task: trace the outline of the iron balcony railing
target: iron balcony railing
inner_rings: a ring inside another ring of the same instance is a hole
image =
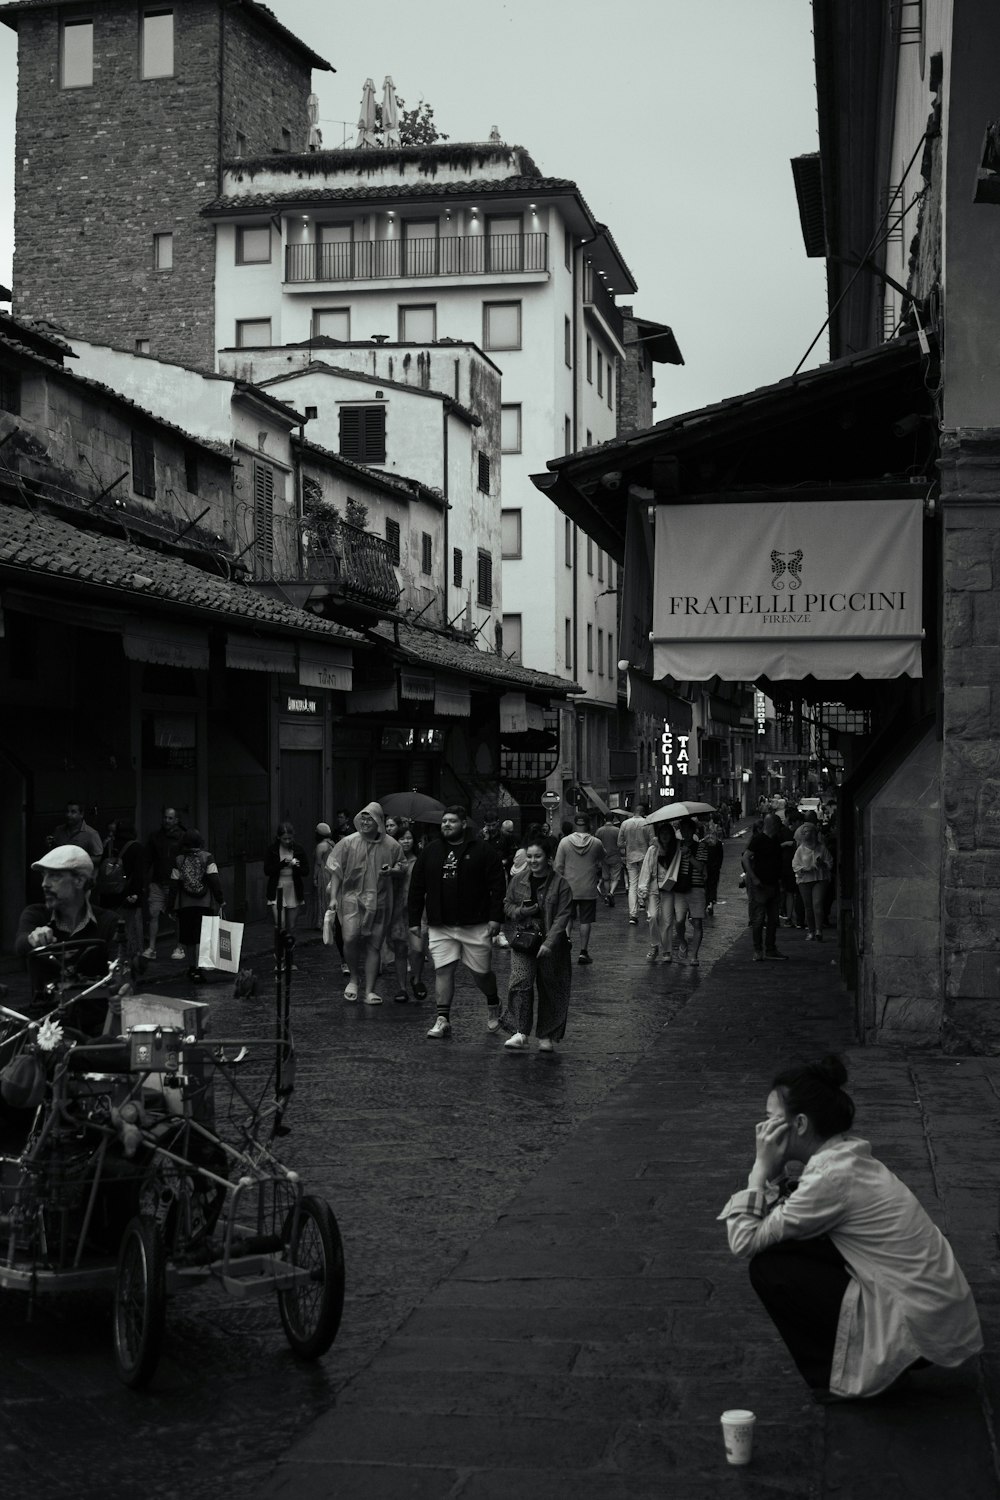
[[[372,602],[394,607],[398,601],[400,590],[395,571],[395,555],[385,539],[342,521],[336,531],[329,531],[322,535],[308,529],[303,536],[303,566],[305,579],[311,582],[339,584],[345,594]]]
[[[592,266],[584,266],[583,297],[585,305],[590,305],[595,308],[620,342],[624,343],[624,327],[622,313],[603,284],[599,275]]]
[[[286,247],[285,283],[342,282],[373,279],[420,278],[547,271],[547,232],[489,234],[421,237],[403,235],[401,239],[290,245]]]

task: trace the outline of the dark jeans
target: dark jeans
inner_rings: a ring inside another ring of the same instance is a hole
[[[753,1257],[748,1265],[751,1283],[785,1343],[803,1379],[812,1389],[828,1390],[841,1304],[850,1279],[844,1259],[826,1235],[814,1239],[783,1241]]]
[[[748,881],[749,918],[752,929],[754,950],[758,952],[775,950],[779,910],[779,901],[778,888],[774,886],[755,886]]]

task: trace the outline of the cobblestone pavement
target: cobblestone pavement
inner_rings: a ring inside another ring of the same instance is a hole
[[[297,1365],[286,1348],[275,1308],[188,1293],[170,1302],[165,1356],[150,1390],[137,1396],[119,1387],[111,1367],[108,1299],[71,1297],[41,1299],[30,1325],[23,1322],[23,1299],[9,1295],[0,1299],[0,1424],[4,1484],[40,1499],[114,1493],[135,1482],[148,1497],[220,1497],[245,1492],[331,1404],[428,1293],[453,1271],[479,1237],[593,1110],[620,1087],[745,923],[745,904],[735,893],[738,845],[730,843],[723,901],[710,921],[699,970],[645,965],[646,928],[629,926],[622,897],[613,911],[601,909],[592,942],[593,967],[574,967],[572,1009],[566,1041],[553,1058],[503,1055],[500,1039],[486,1033],[484,1004],[471,985],[459,985],[452,1038],[440,1044],[424,1038],[434,1014],[433,1001],[370,1008],[344,1004],[338,965],[311,933],[301,933],[293,986],[293,1013],[299,1065],[285,1158],[335,1209],[345,1242],[349,1292],[342,1328],[334,1348],[316,1367]],[[254,962],[260,985],[255,999],[234,1003],[228,983],[205,985],[199,996],[212,1002],[212,1033],[269,1035],[274,1007],[270,959],[265,951]],[[176,966],[162,961],[146,978],[151,991],[186,992]],[[509,960],[499,949],[496,966],[503,990]],[[387,974],[380,987],[388,998],[395,987]],[[8,976],[15,1006],[19,983]],[[247,937],[264,947],[259,928]]]

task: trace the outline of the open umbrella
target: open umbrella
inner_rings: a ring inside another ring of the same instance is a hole
[[[386,816],[400,817],[412,822],[440,823],[445,808],[440,802],[424,794],[412,791],[389,794],[379,800]]]
[[[691,801],[681,801],[668,804],[656,810],[645,819],[647,826],[663,822],[680,820],[686,817],[693,817],[716,811],[714,806],[708,803]]]
[[[379,144],[375,131],[376,116],[375,111],[375,94],[373,81],[370,77],[365,80],[358,123],[358,136],[356,142],[356,147],[375,147]]]
[[[382,103],[382,126],[383,136],[382,143],[385,148],[397,147],[401,145],[398,118],[398,108],[393,80],[388,74],[384,80],[384,85]]]

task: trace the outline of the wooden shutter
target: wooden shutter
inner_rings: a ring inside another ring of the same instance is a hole
[[[489,494],[490,488],[490,460],[487,454],[480,452],[478,456],[478,487],[480,491]]]
[[[461,588],[463,580],[463,554],[461,549],[453,548],[453,585]]]
[[[270,466],[259,462],[254,462],[254,556],[264,570],[270,571],[273,557],[273,524],[274,474]]]
[[[492,605],[492,557],[488,552],[480,551],[478,555],[477,578],[477,602],[481,605]]]
[[[134,492],[148,498],[156,498],[154,445],[152,438],[144,433],[133,431],[131,435],[132,461],[132,480]]]
[[[393,563],[398,566],[400,562],[400,544],[401,536],[399,523],[391,518],[387,518],[385,524],[386,541]]]
[[[341,406],[340,411],[340,452],[342,456],[363,463],[384,463],[386,458],[385,435],[385,406]]]

